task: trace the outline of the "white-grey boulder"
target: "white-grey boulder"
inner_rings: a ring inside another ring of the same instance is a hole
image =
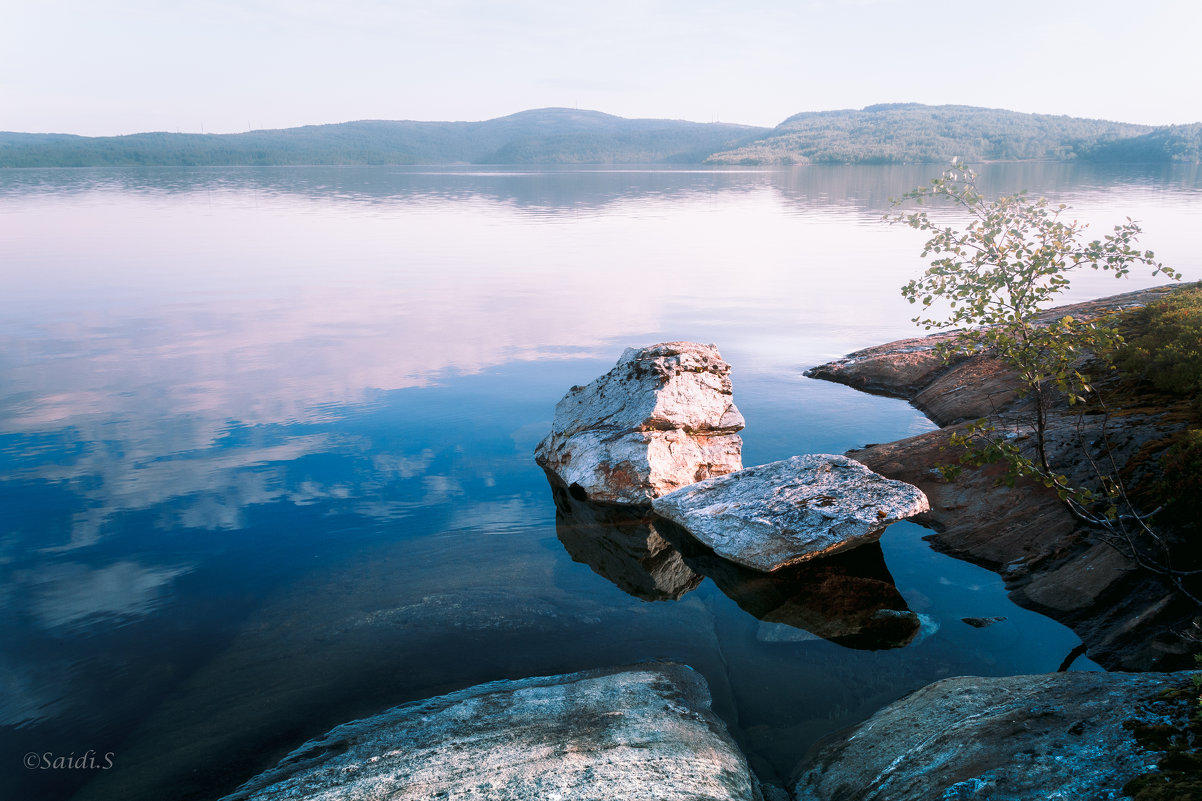
[[[736,432],[744,427],[744,419],[733,403],[729,364],[723,360],[715,346],[686,342],[667,342],[639,349],[627,348],[612,370],[585,386],[574,386],[557,404],[551,432],[536,448],[535,460],[567,487],[573,487],[593,501],[640,505],[697,481],[741,470],[741,439]]]
[[[749,468],[724,476],[702,481],[654,500],[655,513],[679,525],[723,558],[766,573],[817,557],[830,555],[878,539],[887,525],[930,509],[926,496],[913,485],[885,478],[856,461],[840,455],[820,454],[801,456]]]
[[[275,767],[246,783],[223,801],[344,801],[441,799],[544,800],[620,799],[627,801],[760,799],[759,788],[744,757],[711,709],[706,681],[687,666],[655,662],[633,667],[491,683],[394,708],[374,717],[342,725],[298,748]]]

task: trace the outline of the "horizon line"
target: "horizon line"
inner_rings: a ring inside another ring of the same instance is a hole
[[[247,128],[243,131],[206,132],[202,121],[199,131],[144,130],[118,134],[78,134],[61,131],[30,131],[0,130],[0,133],[36,136],[65,136],[92,139],[103,139],[158,134],[196,136],[235,136],[249,134],[364,123],[481,124],[537,112],[567,112],[599,115],[629,121],[651,121],[674,122],[702,125],[720,125],[772,131],[788,121],[802,115],[847,112],[881,111],[903,108],[952,108],[997,111],[1036,117],[1057,117],[1144,127],[1154,129],[1202,124],[1202,120],[1189,123],[1156,124],[1132,122],[1095,117],[1079,117],[1069,114],[1052,114],[1041,112],[1024,112],[1006,108],[956,103],[933,104],[902,101],[872,103],[857,109],[848,107],[800,111],[789,115],[773,126],[718,120],[701,121],[667,117],[627,117],[595,109],[560,106],[535,107],[483,119],[433,120],[372,118],[310,123],[280,127]]]

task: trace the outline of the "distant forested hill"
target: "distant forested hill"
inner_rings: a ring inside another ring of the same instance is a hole
[[[1098,162],[1202,162],[1202,124],[1154,127],[963,106],[884,104],[857,110],[807,112],[790,117],[774,129],[668,120],[628,119],[592,111],[544,108],[481,122],[366,121],[222,135],[151,133],[114,137],[87,137],[58,134],[0,133],[0,167],[60,167],[126,165],[178,166],[492,164],[632,164],[641,163],[788,164],[826,163],[849,164],[946,163],[957,157],[967,161],[1080,160]]]
[[[1140,136],[1102,142],[1092,150],[1085,153],[1085,157],[1095,161],[1132,162],[1162,162],[1167,161],[1193,163],[1202,163],[1202,122],[1189,125],[1178,125],[1156,128]]]
[[[482,122],[367,121],[232,134],[190,134],[150,133],[111,137],[86,137],[55,134],[0,133],[0,167],[46,167],[123,165],[193,166],[431,164],[468,163],[480,164],[645,163],[698,163],[714,151],[736,147],[770,129],[729,124],[707,124],[670,120],[627,119],[597,112],[566,109],[540,109]]]
[[[831,163],[848,164],[946,163],[957,157],[969,162],[1041,160],[1142,161],[1197,161],[1199,152],[1199,125],[1155,129],[1149,126],[962,106],[928,106],[917,104],[883,104],[856,110],[809,112],[790,117],[771,132],[743,146],[711,155],[707,161],[719,164],[786,164]]]

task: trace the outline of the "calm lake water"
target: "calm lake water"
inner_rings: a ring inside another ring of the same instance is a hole
[[[1068,628],[1011,604],[995,574],[930,551],[918,525],[900,523],[853,558],[771,582],[732,570],[689,544],[557,498],[531,456],[565,390],[607,371],[625,347],[681,338],[716,343],[732,366],[736,400],[746,419],[744,463],[754,464],[807,452],[836,452],[931,429],[909,405],[801,377],[803,369],[855,349],[916,333],[898,287],[922,270],[920,233],[880,223],[889,199],[938,174],[938,167],[760,170],[197,169],[0,171],[0,727],[0,782],[14,798],[201,799],[218,797],[311,736],[393,705],[481,682],[659,659],[686,661],[706,676],[718,711],[764,778],[782,780],[812,741],[939,677],[1054,671],[1080,641]],[[1202,174],[1195,168],[1153,171],[1014,164],[984,169],[981,184],[989,194],[1025,188],[1066,202],[1100,234],[1128,214],[1144,223],[1143,245],[1193,280],[1202,278]],[[1084,274],[1067,301],[1159,283]],[[92,751],[94,768],[27,770],[26,754],[81,757]],[[1006,621],[978,630],[962,617],[1005,616]]]

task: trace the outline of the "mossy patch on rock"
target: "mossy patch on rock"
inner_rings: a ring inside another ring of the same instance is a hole
[[[1202,798],[1202,708],[1199,697],[1199,676],[1195,675],[1192,685],[1165,691],[1147,703],[1147,715],[1124,721],[1124,727],[1131,731],[1137,743],[1150,752],[1159,753],[1156,769],[1133,778],[1124,785],[1123,792],[1138,801],[1193,801]]]

